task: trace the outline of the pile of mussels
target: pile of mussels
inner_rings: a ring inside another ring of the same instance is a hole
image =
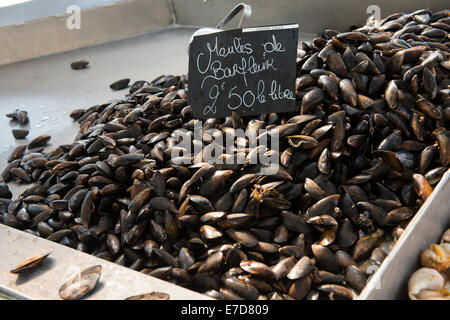
[[[1,199],[1,222],[5,224],[220,299],[352,299],[364,288],[368,279],[379,266],[386,254],[379,246],[387,238],[397,239],[448,168],[450,161],[450,78],[450,11],[431,12],[420,10],[410,14],[394,14],[375,24],[371,24],[346,32],[326,30],[309,44],[302,42],[298,50],[296,87],[298,112],[248,117],[233,116],[223,119],[209,119],[203,123],[203,140],[191,143],[207,145],[214,140],[208,129],[230,132],[242,127],[250,137],[253,130],[267,129],[269,135],[276,132],[280,136],[279,171],[274,175],[261,175],[261,164],[211,164],[202,161],[202,153],[189,155],[194,164],[183,165],[169,156],[179,143],[172,134],[181,129],[193,130],[196,120],[188,103],[187,77],[183,76],[162,76],[150,82],[140,81],[134,82],[123,100],[73,111],[71,115],[81,126],[74,142],[47,151],[43,150],[50,137],[43,136],[33,141],[33,145],[17,147],[8,159],[9,163],[2,174],[4,181],[37,182],[15,200]],[[252,154],[248,148],[237,147],[230,153],[220,155],[226,160],[244,152],[247,160]],[[10,199],[7,188],[3,185],[1,194]]]

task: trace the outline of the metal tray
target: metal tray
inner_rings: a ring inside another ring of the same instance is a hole
[[[184,299],[195,300],[206,300],[211,298],[201,294],[153,277],[73,249],[0,224],[0,257],[0,295],[7,299],[59,299],[58,292],[61,285],[86,268],[96,265],[102,265],[102,273],[97,288],[84,299],[92,300],[122,300],[128,297],[155,291],[167,293],[172,300]],[[29,274],[17,276],[8,271],[13,268],[27,258],[47,252],[53,252],[36,270]]]
[[[52,135],[52,145],[70,143],[78,130],[78,124],[72,122],[68,115],[72,109],[89,107],[96,104],[104,103],[109,99],[122,97],[126,91],[112,92],[108,87],[109,83],[128,76],[132,81],[144,79],[150,80],[161,74],[172,74],[187,73],[187,61],[186,48],[191,34],[197,29],[190,27],[170,27],[158,31],[111,42],[74,50],[79,44],[70,48],[56,43],[53,53],[66,49],[70,51],[7,65],[0,66],[0,113],[8,113],[18,107],[28,110],[31,122],[29,140],[45,132]],[[209,297],[123,267],[6,226],[0,224],[0,299],[57,299],[57,288],[78,269],[96,264],[104,265],[104,271],[100,281],[104,289],[120,287],[122,290],[97,290],[88,299],[122,299],[128,296],[158,290],[168,293],[172,299],[209,299]],[[361,294],[358,299],[389,299],[406,298],[405,288],[408,276],[417,268],[419,253],[437,239],[450,224],[450,173],[447,172],[432,194],[413,219],[396,245]],[[51,248],[54,252],[48,264],[36,272],[41,276],[18,280],[8,271],[24,259]],[[0,117],[0,168],[4,168],[6,158],[16,144],[12,136],[9,120],[5,117]],[[179,22],[189,24],[207,24],[212,22],[192,19],[184,10],[184,2],[174,0],[174,7]],[[80,59],[87,59],[92,63],[90,68],[75,72],[70,69],[70,63]],[[33,57],[35,53],[42,55],[42,51],[34,51],[32,55],[21,57],[10,55],[2,63]],[[142,24],[128,32],[143,32],[157,27]],[[92,40],[90,44],[112,39],[108,33]],[[170,22],[170,12],[166,8],[164,20],[158,26],[167,26]],[[15,196],[28,186],[11,184]],[[313,35],[301,33],[300,40],[311,40]],[[292,1],[287,1],[285,11],[291,11]],[[259,18],[277,22],[269,16],[262,14]],[[219,5],[215,0],[205,6]],[[26,33],[16,26],[18,34]],[[0,38],[6,35],[0,29]],[[22,28],[31,27],[26,23]],[[134,0],[142,4],[144,0]],[[26,143],[30,141],[24,140],[19,143]],[[50,19],[44,19],[47,24]]]
[[[448,170],[435,188],[433,192],[418,211],[407,227],[402,235],[382,264],[378,271],[376,272],[358,298],[359,300],[403,299],[407,299],[407,282],[412,273],[419,268],[419,257],[421,252],[429,247],[431,243],[439,241],[442,234],[446,229],[450,227],[450,170]]]

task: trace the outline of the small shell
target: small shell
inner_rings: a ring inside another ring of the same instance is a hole
[[[441,238],[441,242],[444,243],[450,243],[450,228],[448,229],[444,232],[444,233]]]
[[[422,268],[416,271],[415,271],[409,280],[408,285],[408,292],[410,299],[414,300],[418,300],[418,296],[423,290],[427,290],[438,291],[444,288],[445,280],[443,276],[437,271],[433,269],[429,268]]]
[[[312,148],[316,147],[318,144],[317,140],[311,137],[303,135],[296,135],[292,136],[288,136],[288,141],[291,146],[295,148],[311,149]]]
[[[420,258],[421,264],[423,267],[427,267],[435,269],[438,271],[443,272],[450,268],[450,257],[446,251],[444,246],[438,245],[433,243],[428,250],[423,251]]]
[[[160,292],[153,292],[149,293],[133,296],[127,298],[124,300],[169,300],[170,298],[170,296],[168,294]]]
[[[45,258],[51,254],[51,252],[47,253],[38,255],[31,258],[27,259],[18,265],[15,269],[9,271],[12,273],[17,274],[23,274],[29,271],[37,266],[42,262],[43,262]]]
[[[59,295],[62,299],[67,300],[78,299],[82,297],[93,290],[98,282],[101,275],[102,267],[98,265],[86,269],[64,284],[61,287],[59,291]]]
[[[127,88],[129,84],[130,80],[131,79],[126,78],[125,79],[121,79],[111,84],[110,87],[113,90],[121,90]]]
[[[71,62],[71,67],[73,70],[77,70],[84,69],[88,67],[89,63],[87,60],[79,60],[81,61],[76,61],[72,63]]]
[[[306,256],[304,256],[294,265],[287,275],[287,278],[292,280],[296,280],[305,276],[310,273],[313,269],[314,265],[312,261]]]

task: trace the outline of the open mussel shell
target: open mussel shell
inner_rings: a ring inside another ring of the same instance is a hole
[[[152,292],[150,293],[142,294],[129,297],[124,300],[169,300],[170,298],[169,294],[164,293],[160,292]]]
[[[81,298],[94,289],[101,275],[102,267],[99,265],[93,266],[86,269],[81,272],[64,284],[63,284],[59,290],[59,295],[62,299],[67,300],[79,299]]]
[[[287,138],[290,145],[295,148],[312,149],[318,145],[318,143],[316,139],[312,137],[304,135],[294,135],[292,136],[288,136]]]
[[[44,261],[51,253],[50,251],[49,253],[43,254],[38,255],[25,260],[12,270],[10,270],[11,273],[18,274],[23,274],[33,269]]]

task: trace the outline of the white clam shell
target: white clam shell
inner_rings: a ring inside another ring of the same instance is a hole
[[[414,300],[418,300],[418,296],[422,290],[438,291],[444,288],[445,279],[439,272],[434,269],[428,268],[421,268],[413,273],[409,280],[408,285],[408,291],[410,299]]]

